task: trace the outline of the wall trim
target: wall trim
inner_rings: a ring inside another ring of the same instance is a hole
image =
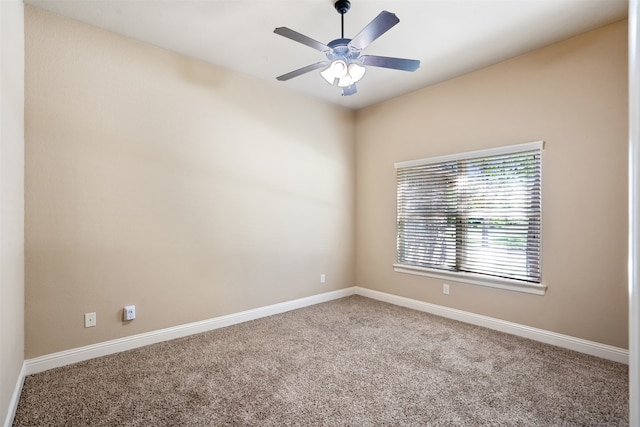
[[[21,370],[19,374],[7,409],[7,413],[6,418],[3,425],[5,427],[11,427],[13,423],[17,409],[25,378],[26,374],[26,363],[23,362]]]
[[[26,360],[26,375],[29,375],[79,362],[144,346],[187,336],[237,324],[329,301],[349,296],[354,294],[355,288],[347,288],[249,310],[191,323],[116,339],[50,354]]]
[[[401,306],[476,325],[564,348],[621,363],[629,364],[629,351],[625,349],[553,332],[477,314],[408,298],[359,287],[355,287],[355,294],[400,306]]]
[[[498,319],[365,288],[356,286],[347,288],[214,318],[112,340],[29,359],[25,361],[17,392],[15,406],[25,376],[87,360],[94,358],[129,350],[156,343],[170,340],[229,326],[349,296],[354,294],[472,324],[549,344],[625,364],[629,364],[629,351],[624,349]]]
[[[629,344],[630,348],[629,387],[629,399],[630,405],[629,416],[630,426],[640,426],[640,228],[639,224],[640,218],[640,80],[640,0],[630,0],[628,16],[629,104],[628,195],[629,204],[628,219],[629,234],[628,245]]]

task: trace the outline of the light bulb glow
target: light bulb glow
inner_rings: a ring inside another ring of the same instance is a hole
[[[348,68],[346,62],[342,60],[335,60],[323,71],[319,74],[330,84],[333,85],[336,79],[341,79],[347,74]]]
[[[331,67],[329,67],[320,73],[323,78],[330,84],[333,85],[335,82],[335,77],[332,71]]]
[[[320,73],[323,78],[330,84],[335,84],[337,79],[337,85],[340,87],[349,87],[361,79],[364,75],[366,71],[366,68],[358,63],[352,62],[347,65],[346,60],[338,59],[332,62],[325,70]]]
[[[364,75],[366,71],[366,68],[356,63],[351,63],[348,67],[348,73],[352,78],[354,83],[359,81]]]
[[[348,69],[346,64],[344,61],[340,60],[336,60],[331,64],[331,68],[333,73],[335,77],[339,79],[344,77],[347,73]]]
[[[359,81],[365,74],[366,68],[352,61],[347,68],[347,72],[344,77],[340,78],[338,84],[339,87],[348,87]]]

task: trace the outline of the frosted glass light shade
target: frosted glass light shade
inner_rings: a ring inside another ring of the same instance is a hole
[[[351,63],[348,67],[348,74],[352,77],[353,81],[353,83],[358,82],[364,75],[366,71],[365,67],[359,64],[355,63]]]
[[[350,63],[347,69],[347,73],[343,78],[339,79],[338,86],[341,87],[348,87],[359,81],[365,74],[366,68],[356,63]]]
[[[322,77],[329,83],[333,85],[336,79],[342,79],[347,73],[348,68],[346,62],[342,60],[335,60],[330,64],[328,68],[321,72]]]
[[[346,62],[342,60],[335,60],[325,70],[320,73],[327,82],[333,85],[337,78],[339,87],[348,87],[360,80],[364,76],[366,69],[365,67],[354,62],[351,63],[347,66]]]

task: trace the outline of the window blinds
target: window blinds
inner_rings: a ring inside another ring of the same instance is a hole
[[[403,265],[480,274],[535,283],[541,283],[540,261],[541,240],[541,142],[533,147],[528,143],[524,151],[518,146],[500,150],[491,150],[491,154],[469,153],[469,158],[440,158],[396,165],[397,170],[397,262]]]

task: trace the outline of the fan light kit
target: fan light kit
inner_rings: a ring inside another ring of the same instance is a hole
[[[360,55],[361,51],[383,34],[396,25],[399,21],[395,14],[383,11],[352,39],[344,38],[344,16],[350,8],[351,4],[348,0],[337,0],[334,5],[336,10],[341,16],[342,37],[325,44],[285,27],[275,28],[274,33],[311,47],[325,54],[328,60],[318,62],[277,77],[278,81],[285,81],[317,69],[324,68],[320,74],[329,84],[341,87],[343,97],[357,93],[356,84],[365,74],[367,66],[379,67],[407,71],[414,71],[421,65],[418,60],[369,55]]]

